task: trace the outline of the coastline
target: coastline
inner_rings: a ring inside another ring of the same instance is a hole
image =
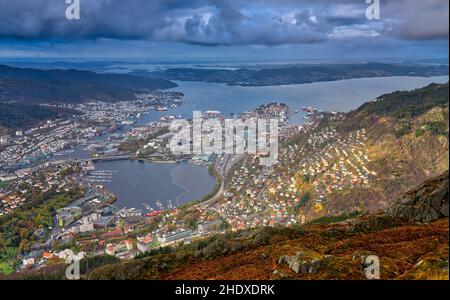
[[[222,176],[215,171],[212,164],[207,167],[189,160],[187,163],[204,168],[208,170],[208,174],[214,177],[215,183],[211,190],[203,195],[197,198],[198,199],[188,200],[180,205],[176,205],[177,208],[181,208],[188,207],[195,205],[201,204],[215,197],[220,193],[223,181]],[[144,163],[167,164],[178,164],[178,162],[174,160],[167,161],[159,160],[154,161],[146,158],[130,157],[127,161],[140,161]],[[177,203],[180,200],[177,198],[185,192],[192,192],[190,189],[182,185],[174,179],[173,174],[173,168],[170,174],[172,183],[184,191],[176,195],[176,199]],[[103,190],[109,194],[113,195],[114,200],[107,204],[113,204],[120,198],[116,193],[112,192],[109,188],[102,184]]]

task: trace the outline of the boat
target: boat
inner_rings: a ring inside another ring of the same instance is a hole
[[[162,213],[163,212],[162,210],[158,210],[158,211],[151,212],[146,214],[147,217],[153,217],[158,215]]]
[[[163,206],[161,202],[158,200],[156,201],[156,205],[157,205],[159,209],[163,210]]]
[[[172,201],[170,200],[167,201],[168,205],[168,209],[172,209],[173,207]]]

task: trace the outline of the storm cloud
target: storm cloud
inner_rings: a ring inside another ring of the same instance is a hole
[[[71,40],[105,38],[180,42],[191,44],[214,46],[221,45],[274,45],[319,43],[327,40],[365,38],[384,36],[408,40],[448,39],[448,0],[422,0],[381,1],[381,20],[368,20],[365,16],[366,5],[364,0],[318,0],[314,1],[296,0],[255,0],[251,1],[219,0],[81,0],[81,20],[66,20],[65,15],[66,6],[65,0],[20,0],[8,1],[2,0],[0,4],[0,39],[24,39],[35,40],[66,39]]]

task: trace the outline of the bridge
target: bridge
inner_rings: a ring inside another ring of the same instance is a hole
[[[72,161],[76,163],[91,162],[113,161],[120,160],[125,160],[134,159],[136,158],[128,155],[124,155],[122,156],[110,156],[94,157],[86,159],[72,160]]]
[[[162,156],[164,156],[160,154],[151,154],[153,155],[149,155],[144,159],[143,157],[142,159],[138,157],[129,155],[125,155],[107,156],[94,157],[86,159],[84,159],[70,160],[76,163],[89,162],[94,162],[92,163],[99,162],[107,161],[128,160],[138,160],[147,161],[148,158],[158,158]]]

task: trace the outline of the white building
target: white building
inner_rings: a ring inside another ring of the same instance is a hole
[[[86,253],[82,251],[77,254],[76,254],[70,249],[66,249],[59,252],[55,253],[55,256],[59,257],[59,258],[64,260],[69,263],[73,262],[74,261],[78,261],[82,259],[86,256]]]
[[[0,145],[5,144],[7,144],[8,140],[8,136],[3,136],[1,137],[0,138]]]
[[[90,223],[84,223],[79,226],[79,231],[80,233],[89,232],[94,230],[94,226],[92,222],[88,222]]]
[[[23,259],[22,262],[23,266],[26,267],[30,265],[33,265],[35,262],[34,258],[29,258],[27,259]]]

